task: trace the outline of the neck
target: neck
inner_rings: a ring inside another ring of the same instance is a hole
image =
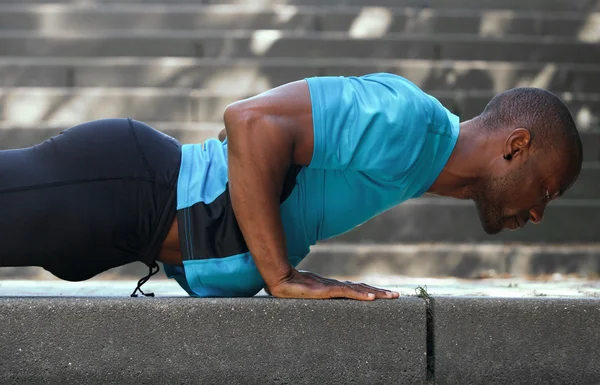
[[[485,150],[490,146],[491,138],[480,134],[477,129],[477,124],[475,120],[470,120],[461,123],[459,135],[456,145],[448,161],[440,174],[434,183],[427,191],[428,194],[458,198],[459,199],[474,199],[476,196],[476,186],[482,175],[484,175],[485,168],[488,162],[485,161],[485,154],[491,153]]]

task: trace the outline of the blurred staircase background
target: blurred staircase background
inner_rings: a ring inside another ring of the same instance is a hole
[[[347,234],[316,246],[302,267],[331,275],[383,274],[479,276],[489,274],[574,274],[592,276],[600,272],[600,35],[600,0],[313,0],[200,1],[190,0],[0,0],[0,149],[30,146],[79,122],[108,117],[133,117],[164,131],[186,143],[202,141],[219,133],[223,110],[229,103],[304,77],[328,75],[356,75],[384,71],[405,76],[436,97],[465,120],[477,115],[494,94],[518,86],[544,87],[556,93],[568,104],[581,132],[584,145],[584,168],[578,181],[564,198],[550,204],[542,224],[492,237],[483,233],[472,202],[426,197],[403,204]],[[4,269],[0,269],[2,277],[48,277],[37,269]],[[106,277],[147,273],[140,263],[102,275]]]

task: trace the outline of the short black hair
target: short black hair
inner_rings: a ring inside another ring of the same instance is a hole
[[[523,87],[509,90],[496,95],[487,105],[479,117],[482,128],[490,130],[498,130],[508,128],[514,129],[521,127],[529,130],[532,138],[532,146],[537,149],[550,149],[565,153],[575,161],[580,169],[583,158],[583,152],[581,140],[574,121],[566,105],[561,99],[551,92],[540,88]]]

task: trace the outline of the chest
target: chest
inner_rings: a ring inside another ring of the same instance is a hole
[[[354,171],[321,170],[313,172],[316,175],[309,175],[306,181],[307,185],[307,193],[314,195],[311,200],[321,205],[321,214],[318,239],[330,238],[348,231],[396,205],[412,197],[416,192],[411,186],[410,181],[404,180],[397,180],[392,183],[379,180],[364,173]]]

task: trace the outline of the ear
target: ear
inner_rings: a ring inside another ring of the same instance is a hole
[[[505,141],[504,148],[504,158],[507,160],[518,160],[522,162],[526,161],[529,155],[530,146],[531,140],[531,135],[528,129],[522,128],[516,128],[509,134]]]

